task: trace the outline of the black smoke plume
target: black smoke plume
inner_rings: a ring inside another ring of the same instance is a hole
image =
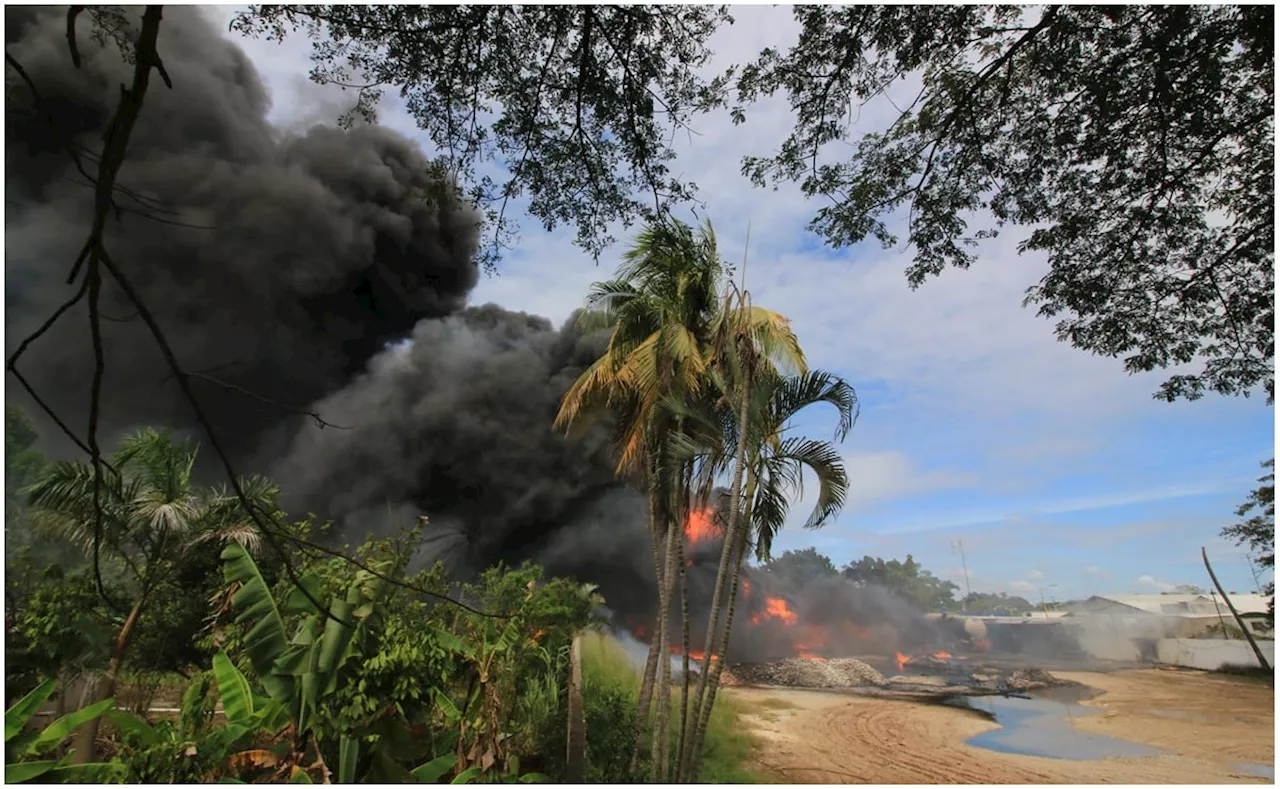
[[[269,96],[251,61],[194,7],[166,7],[158,44],[174,88],[153,81],[120,173],[119,213],[108,223],[107,246],[156,316],[186,371],[196,374],[197,394],[241,473],[266,473],[280,483],[290,515],[333,519],[338,541],[353,543],[430,516],[420,561],[442,559],[461,574],[498,562],[535,558],[550,572],[597,583],[620,619],[651,624],[655,593],[643,495],[614,479],[607,425],[570,442],[550,429],[560,396],[603,348],[605,339],[494,306],[468,307],[476,280],[477,214],[446,199],[439,172],[413,142],[392,130],[368,126],[345,130],[324,126],[289,134],[268,123]],[[64,281],[91,225],[92,193],[64,150],[68,143],[95,151],[132,70],[114,44],[93,41],[87,13],[80,16],[81,69],[71,65],[63,9],[7,6],[6,52],[25,68],[41,100],[11,67],[6,71],[6,354],[73,292]],[[102,296],[106,372],[100,441],[108,447],[124,432],[145,425],[164,425],[202,437],[157,348],[126,297],[108,281]],[[29,380],[81,436],[86,428],[93,357],[83,303],[38,342],[20,363]],[[750,622],[760,612],[769,578],[748,571],[760,588],[742,601],[733,647],[740,658],[778,657],[795,651],[794,636]],[[688,573],[695,621],[705,621],[714,581],[718,543],[694,551]],[[44,436],[57,437],[9,377],[5,391],[42,422]],[[202,455],[209,482],[219,471],[207,446]],[[338,427],[321,428],[302,414],[310,410]],[[67,455],[69,442],[49,449]]]
[[[240,471],[267,473],[282,485],[290,514],[334,519],[338,541],[355,543],[430,514],[422,560],[444,559],[459,573],[535,556],[557,530],[579,531],[582,536],[552,569],[592,574],[592,549],[644,538],[644,500],[614,480],[605,427],[571,443],[550,429],[560,395],[603,348],[604,339],[494,306],[466,307],[476,281],[477,214],[442,199],[441,176],[415,144],[390,129],[364,126],[346,131],[322,125],[291,135],[268,123],[269,97],[251,61],[193,7],[168,7],[157,44],[174,89],[152,82],[119,182],[144,202],[118,196],[124,212],[109,222],[108,247],[151,308],[186,370],[196,373],[197,394]],[[82,68],[73,68],[65,39],[65,9],[6,7],[6,49],[28,72],[41,101],[11,68],[7,73],[6,352],[10,352],[73,291],[63,282],[90,226],[93,196],[64,150],[66,140],[95,151],[131,70],[114,44],[91,41],[87,14],[80,15]],[[102,444],[141,425],[166,425],[200,436],[195,420],[145,328],[121,292],[109,286],[103,292],[106,375],[102,399]],[[84,305],[69,313],[20,363],[29,380],[77,432],[85,431],[93,360]],[[642,553],[615,557],[638,586],[653,581]],[[321,428],[300,413],[308,410],[344,429]],[[39,418],[10,377],[5,389]],[[201,454],[210,479],[219,471],[208,448]],[[652,597],[624,587],[617,596]],[[603,517],[608,530],[592,537]]]

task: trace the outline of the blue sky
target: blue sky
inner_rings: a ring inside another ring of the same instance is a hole
[[[1096,593],[1158,592],[1180,583],[1209,584],[1198,551],[1204,545],[1227,589],[1252,592],[1253,579],[1243,551],[1217,537],[1260,474],[1259,462],[1275,454],[1273,411],[1261,397],[1168,404],[1150,398],[1166,373],[1128,377],[1118,360],[1093,357],[1054,340],[1051,323],[1020,307],[1022,293],[1046,271],[1043,259],[1016,255],[1017,230],[980,246],[979,261],[970,271],[950,270],[912,293],[903,276],[912,250],[869,242],[843,250],[825,249],[805,227],[817,206],[790,188],[758,191],[739,174],[743,154],[766,154],[784,138],[791,120],[781,99],[752,108],[743,127],[734,127],[724,114],[700,119],[693,139],[676,138],[680,157],[672,168],[697,182],[726,257],[737,264],[750,225],[749,285],[755,302],[791,316],[812,365],[843,375],[860,393],[862,416],[842,448],[851,480],[850,502],[838,521],[818,533],[789,528],[776,543],[776,551],[813,545],[840,564],[868,554],[898,559],[910,553],[936,574],[964,584],[955,541],[963,541],[972,589],[1065,599]],[[517,247],[475,292],[473,303],[492,302],[562,321],[580,304],[588,284],[609,274],[622,248],[607,253],[599,266],[573,245],[571,227],[548,233],[526,215]],[[306,44],[242,41],[273,90],[275,119],[283,126],[334,115],[348,98],[307,83]],[[786,8],[735,8],[736,23],[713,40],[719,67],[794,40],[796,28]],[[857,131],[875,130],[889,119],[889,104],[872,103],[858,113]],[[382,108],[382,122],[421,140],[403,109],[390,100]],[[796,426],[805,433],[827,436],[834,425],[830,413],[814,412]],[[802,500],[793,515],[797,526],[808,514]]]

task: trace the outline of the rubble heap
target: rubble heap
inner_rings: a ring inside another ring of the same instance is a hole
[[[1010,689],[1022,691],[1073,684],[1055,677],[1048,672],[1038,668],[1027,668],[1014,671],[1007,680],[1007,684]]]
[[[882,674],[873,667],[858,659],[846,658],[825,661],[796,658],[789,658],[775,663],[731,666],[724,673],[722,679],[723,685],[772,685],[805,688],[845,688],[871,685],[880,686],[887,684]]]

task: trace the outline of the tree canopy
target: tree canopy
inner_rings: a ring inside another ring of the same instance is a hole
[[[915,561],[912,555],[908,554],[904,562],[894,559],[888,561],[868,556],[847,565],[842,571],[842,575],[855,583],[879,585],[918,606],[922,611],[942,611],[951,610],[955,604],[954,594],[960,589],[955,583],[938,578]]]
[[[889,247],[897,241],[888,224],[907,208],[907,239],[916,254],[907,276],[913,288],[950,266],[967,267],[977,259],[972,247],[1008,224],[1029,229],[1018,250],[1046,252],[1051,270],[1025,297],[1044,317],[1057,317],[1057,337],[1093,354],[1122,357],[1129,373],[1200,363],[1200,370],[1169,377],[1156,394],[1161,399],[1198,398],[1208,391],[1242,395],[1261,384],[1273,398],[1274,84],[1273,9],[1269,6],[858,6],[808,5],[793,10],[803,29],[797,44],[785,52],[770,47],[739,74],[736,120],[743,121],[747,102],[782,91],[795,111],[795,128],[773,156],[747,158],[742,169],[757,185],[793,180],[808,196],[825,198],[811,227],[836,248],[873,236]],[[920,90],[887,130],[850,138],[850,118],[858,107],[895,85],[919,80]]]
[[[838,577],[840,573],[828,557],[820,553],[813,546],[800,550],[789,550],[765,563],[763,567],[779,583],[783,590],[795,592],[816,581]]]
[[[1261,463],[1262,467],[1271,471],[1258,479],[1259,485],[1237,509],[1235,514],[1243,520],[1222,529],[1222,535],[1247,548],[1253,560],[1265,568],[1274,568],[1274,549],[1275,535],[1274,512],[1274,458]],[[1274,580],[1266,585],[1265,594],[1274,595]],[[1271,605],[1274,609],[1274,598]]]
[[[490,266],[511,235],[508,200],[527,194],[530,212],[548,230],[571,223],[578,245],[595,256],[612,243],[611,224],[653,219],[695,198],[696,184],[671,170],[674,135],[708,109],[733,101],[733,120],[745,123],[752,103],[782,91],[794,112],[794,128],[772,155],[744,159],[743,172],[757,185],[797,182],[806,195],[824,200],[811,225],[834,248],[874,237],[889,246],[897,242],[889,223],[907,213],[906,237],[916,256],[907,273],[912,288],[949,266],[967,267],[976,260],[975,244],[1011,225],[1026,230],[1018,250],[1046,253],[1050,270],[1025,296],[1043,317],[1055,318],[1058,338],[1091,353],[1122,358],[1129,373],[1177,368],[1155,395],[1165,400],[1196,399],[1208,392],[1244,396],[1261,385],[1273,399],[1274,47],[1271,6],[818,6],[796,6],[801,37],[791,48],[772,48],[716,77],[707,76],[710,35],[731,19],[724,6],[253,6],[231,25],[242,33],[279,39],[297,30],[312,39],[313,80],[354,89],[358,98],[345,119],[373,117],[383,90],[394,89],[460,184],[485,214],[493,239],[484,256]],[[903,85],[915,95],[886,130],[854,135],[850,121],[862,105]]]
[[[278,39],[300,30],[314,41],[312,80],[357,89],[357,102],[345,119],[373,118],[384,89],[393,88],[470,197],[485,211],[493,238],[484,260],[491,265],[513,227],[505,209],[509,200],[527,194],[530,212],[548,231],[564,223],[576,227],[578,245],[596,257],[615,240],[608,231],[612,223],[654,218],[693,196],[696,186],[670,170],[672,136],[721,93],[726,79],[703,80],[698,74],[711,55],[705,41],[722,22],[732,20],[723,6],[460,6],[306,5],[302,6],[256,6],[235,16],[233,30]]]

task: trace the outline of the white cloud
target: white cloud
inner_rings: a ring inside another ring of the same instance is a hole
[[[1175,584],[1157,579],[1150,575],[1142,575],[1135,579],[1135,583],[1141,586],[1154,589],[1159,592],[1168,592],[1173,590],[1177,586]]]
[[[851,512],[866,508],[876,502],[902,498],[909,494],[918,494],[958,487],[975,482],[973,474],[949,470],[923,470],[902,451],[882,451],[878,452],[852,452],[844,455],[844,461],[850,484],[846,510]]]
[[[1101,568],[1095,565],[1086,566],[1082,571],[1084,575],[1095,578],[1104,579],[1109,578],[1111,575]]]
[[[1041,571],[1037,569],[1028,573],[1026,577],[1028,581],[1035,582],[1039,582],[1044,580],[1045,574]]]
[[[1036,591],[1040,588],[1036,584],[1025,580],[1017,580],[1008,584],[1008,587],[1011,592],[1018,592],[1023,593]]]

